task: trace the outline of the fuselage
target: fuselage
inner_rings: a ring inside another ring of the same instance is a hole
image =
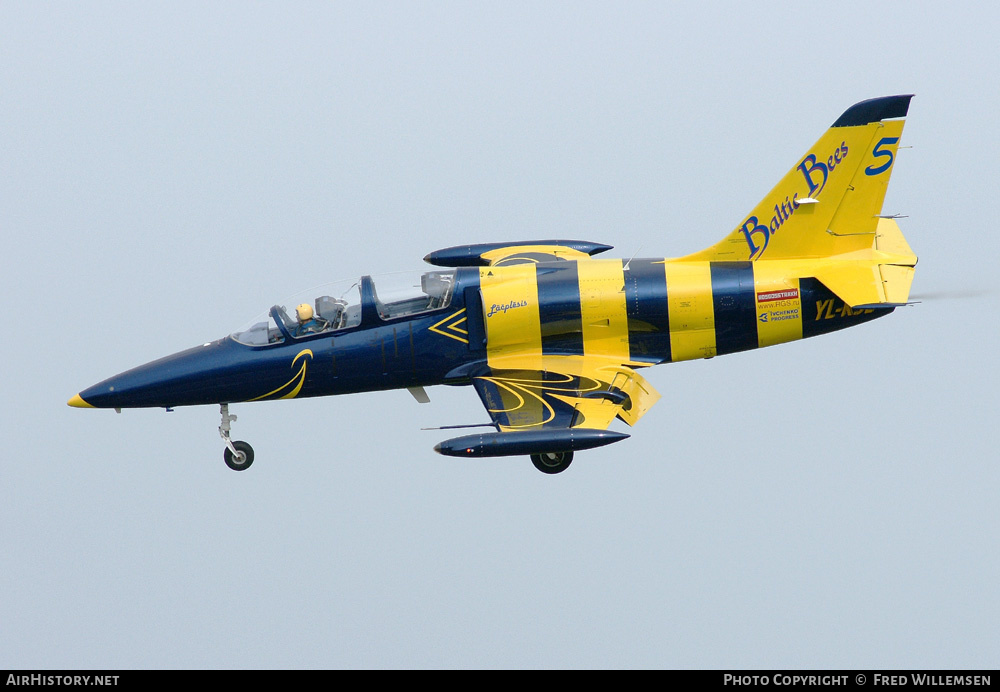
[[[799,277],[794,268],[780,261],[711,262],[656,259],[608,260],[590,259],[457,268],[450,276],[446,294],[424,308],[402,310],[380,300],[369,277],[361,279],[359,319],[348,327],[332,324],[321,332],[296,336],[287,325],[261,343],[245,343],[231,335],[121,373],[80,393],[70,404],[103,408],[166,407],[319,396],[442,384],[468,384],[480,365],[502,370],[505,357],[529,358],[553,355],[599,355],[634,367],[716,356],[786,342],[836,330],[888,314],[893,307],[852,309],[816,279]]]

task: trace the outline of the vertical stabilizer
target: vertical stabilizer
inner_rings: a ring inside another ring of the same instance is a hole
[[[808,151],[730,234],[716,245],[681,259],[696,261],[731,261],[826,258],[874,248],[879,219],[911,95],[898,95],[862,101],[845,111]]]

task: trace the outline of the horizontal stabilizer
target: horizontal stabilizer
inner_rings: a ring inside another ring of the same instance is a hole
[[[886,302],[878,266],[865,262],[844,262],[829,266],[813,272],[814,277],[820,281],[848,306],[854,307],[864,304],[878,304]]]
[[[915,270],[913,266],[907,266],[883,264],[879,266],[886,302],[906,305]]]
[[[908,298],[917,260],[894,219],[879,218],[870,248],[839,258],[833,258],[815,263],[815,270],[810,273],[852,308],[877,305],[884,306],[905,304]]]

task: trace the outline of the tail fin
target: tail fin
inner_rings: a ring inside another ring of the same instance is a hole
[[[684,260],[717,261],[829,258],[861,250],[878,250],[875,239],[883,226],[879,218],[911,95],[898,95],[862,101],[849,108],[837,120],[731,234],[712,247],[688,256]],[[901,242],[906,245],[898,228],[892,223]]]

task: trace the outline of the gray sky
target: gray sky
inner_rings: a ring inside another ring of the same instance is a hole
[[[1000,632],[997,433],[996,151],[997,11],[987,3],[663,3],[207,3],[4,2],[0,8],[0,272],[8,316],[0,384],[0,668],[539,667],[997,667]],[[67,398],[116,372],[229,333],[283,297],[327,281],[420,267],[428,251],[461,243],[562,236],[612,244],[619,256],[678,256],[706,247],[726,235],[845,109],[860,99],[915,92],[887,201],[920,259],[912,293],[927,300],[873,323],[820,338],[644,372],[663,397],[623,443],[580,454],[568,472],[549,478],[520,458],[467,461],[437,456],[431,447],[449,434],[420,428],[487,420],[472,388],[431,388],[431,405],[418,405],[405,391],[236,406],[235,438],[251,441],[258,455],[252,470],[236,474],[223,464],[217,407],[115,412],[71,410]]]

